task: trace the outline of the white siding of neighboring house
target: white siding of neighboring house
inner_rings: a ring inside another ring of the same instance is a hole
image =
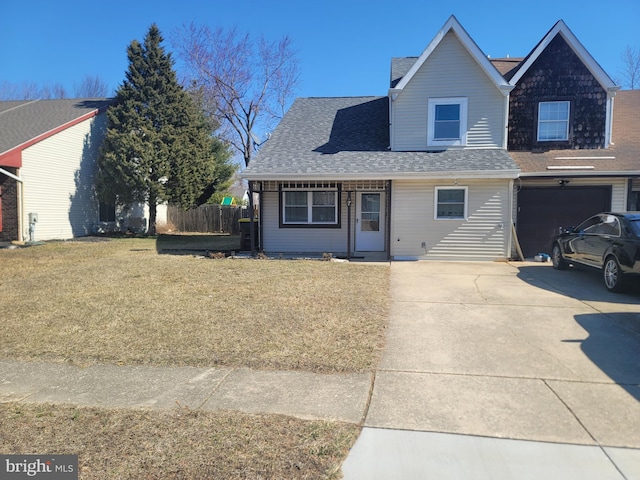
[[[434,220],[435,187],[453,186],[453,181],[403,181],[393,181],[392,194],[392,228],[390,242],[392,257],[397,259],[408,258],[424,259],[497,260],[505,259],[510,256],[511,180],[458,180],[458,187],[468,187],[468,218],[464,220]]]
[[[502,148],[505,131],[505,107],[507,100],[463,46],[454,33],[449,32],[443,39],[404,89],[392,103],[392,136],[391,142],[393,151],[411,151],[428,150],[427,141],[427,129],[428,99],[440,97],[468,97],[467,140],[467,147],[476,148]]]
[[[24,200],[23,221],[25,241],[29,239],[28,228],[28,213],[38,213],[38,222],[35,228],[35,240],[67,239],[92,233],[93,226],[99,219],[98,203],[93,186],[97,155],[106,125],[106,114],[101,114],[64,130],[24,150],[22,154],[23,167],[19,170],[24,184],[23,194]]]
[[[279,228],[279,201],[277,192],[264,192],[262,198],[263,232],[264,237],[263,242],[265,252],[270,254],[287,253],[325,253],[344,254],[347,250],[347,210],[343,198],[341,208],[341,228]]]

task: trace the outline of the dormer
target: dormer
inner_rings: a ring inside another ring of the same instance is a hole
[[[390,112],[390,138],[392,151],[425,151],[455,148],[506,148],[506,127],[509,92],[513,88],[491,63],[454,16],[451,16],[419,57],[392,60],[391,86],[389,90]]]
[[[543,151],[557,149],[593,149],[608,148],[611,136],[611,122],[613,107],[613,98],[619,89],[561,19],[553,27],[515,69],[504,75],[514,88],[511,94],[510,102],[508,150]]]

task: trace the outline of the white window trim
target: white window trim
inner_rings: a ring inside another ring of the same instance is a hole
[[[570,101],[547,101],[543,102],[538,102],[538,113],[537,128],[536,137],[538,142],[565,142],[569,140],[569,126],[571,114],[571,105]],[[567,116],[566,120],[551,120],[544,121],[540,119],[540,109],[543,104],[551,104],[554,103],[563,103],[567,104]],[[563,121],[564,122],[566,121],[566,128],[565,135],[563,139],[540,139],[540,127],[541,123],[555,123]]]
[[[468,101],[467,97],[451,97],[447,98],[428,98],[428,114],[427,137],[427,146],[467,146],[467,119]],[[460,138],[454,139],[438,140],[434,138],[435,107],[438,105],[450,105],[455,104],[460,105]]]
[[[339,212],[338,205],[339,199],[338,190],[317,189],[289,189],[281,191],[282,199],[282,225],[338,225],[338,216]],[[326,192],[334,194],[334,215],[335,220],[331,222],[313,222],[313,192]],[[303,192],[307,193],[307,222],[286,221],[286,192]]]
[[[468,187],[464,186],[448,186],[444,187],[436,186],[434,193],[434,220],[441,220],[445,221],[450,220],[466,220],[468,217]],[[438,217],[438,192],[442,190],[464,190],[464,209],[462,217]]]

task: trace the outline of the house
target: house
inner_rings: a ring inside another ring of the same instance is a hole
[[[298,98],[244,173],[252,192],[259,194],[260,213],[259,248],[269,253],[330,253],[350,257],[377,253],[383,257],[449,259],[505,259],[511,255],[514,182],[518,179],[519,169],[507,151],[507,129],[510,85],[477,46],[455,17],[450,17],[418,59],[397,59],[392,62],[391,85],[387,96],[348,98]]]
[[[0,196],[2,219],[0,230],[0,240],[9,241],[64,239],[90,234],[99,217],[99,210],[93,188],[93,178],[96,158],[106,127],[105,111],[110,101],[103,99],[77,99],[71,100],[0,101]]]
[[[622,92],[579,41],[563,21],[558,21],[525,58],[509,66],[503,59],[494,62],[514,87],[510,95],[508,149],[521,171],[517,184],[515,220],[519,240],[525,256],[530,258],[540,252],[548,252],[559,227],[574,226],[599,211],[637,209],[640,169],[640,143],[637,139],[637,132],[640,127],[640,91]]]
[[[106,132],[107,119],[105,113],[111,101],[107,99],[65,99],[61,100],[0,101],[0,242],[15,241],[66,239],[88,235],[115,222],[115,210],[98,203],[94,187],[94,178],[99,149]],[[132,206],[128,213],[129,228],[145,222],[145,206]]]
[[[621,92],[563,22],[557,22],[526,58],[489,60],[452,15],[419,57],[392,59],[389,95],[382,97],[297,99],[274,133],[243,174],[253,192],[259,194],[260,216],[258,247],[269,253],[332,253],[349,257],[379,253],[393,259],[473,259],[496,260],[514,257],[517,240],[529,257],[548,250],[558,226],[574,225],[581,219],[600,210],[630,208],[639,188],[638,144],[625,117],[637,118],[636,92]]]

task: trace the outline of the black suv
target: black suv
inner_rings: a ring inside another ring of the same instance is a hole
[[[585,221],[575,228],[568,229],[558,235],[554,240],[552,247],[552,261],[555,269],[564,269],[570,264],[578,264],[597,268],[602,270],[604,282],[608,290],[619,293],[624,287],[626,275],[640,275],[640,212],[623,212],[619,213],[605,212],[594,216]]]

